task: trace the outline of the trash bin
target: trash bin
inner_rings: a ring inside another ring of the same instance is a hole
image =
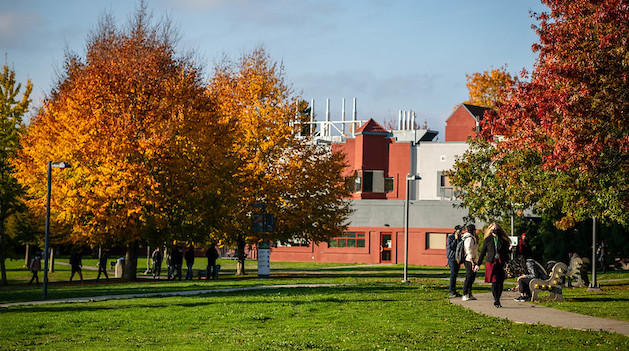
[[[125,258],[123,257],[119,257],[116,262],[115,269],[115,277],[118,278],[122,278],[124,270]]]

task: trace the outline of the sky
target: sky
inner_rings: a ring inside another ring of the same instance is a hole
[[[315,100],[315,112],[321,121],[325,115],[326,99],[330,99],[331,120],[340,120],[342,99],[346,99],[346,117],[351,119],[352,99],[357,98],[358,120],[397,121],[398,110],[415,111],[419,123],[439,132],[439,140],[443,140],[445,122],[455,106],[467,100],[466,75],[506,66],[509,73],[518,74],[524,67],[531,72],[537,56],[530,48],[538,39],[531,25],[536,23],[529,13],[545,11],[545,6],[538,0],[452,0],[448,1],[402,0],[147,0],[148,7],[155,19],[168,17],[179,30],[181,39],[177,48],[180,53],[192,51],[209,76],[215,64],[225,56],[235,59],[262,46],[272,59],[283,64],[287,81],[302,98],[308,101]],[[127,24],[140,0],[0,0],[0,51],[20,82],[30,79],[34,85],[31,111],[35,111],[54,85],[68,50],[84,57],[86,39],[104,13],[112,14],[121,26]]]

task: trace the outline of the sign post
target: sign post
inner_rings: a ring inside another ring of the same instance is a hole
[[[265,235],[266,232],[272,232],[274,228],[274,216],[266,213],[265,203],[261,204],[254,204],[254,207],[262,207],[262,214],[254,214],[253,225],[253,231],[257,233],[262,232],[262,240],[258,245],[258,278],[270,278],[270,245],[267,241]]]

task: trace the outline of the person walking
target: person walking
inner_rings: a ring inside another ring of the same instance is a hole
[[[208,248],[206,252],[206,256],[208,260],[206,271],[206,279],[216,279],[218,278],[218,274],[216,265],[216,261],[219,256],[218,252],[215,246],[215,244],[211,244],[209,248]]]
[[[173,281],[176,277],[179,280],[181,280],[182,276],[183,253],[183,249],[179,246],[176,246],[173,252],[172,258],[175,272],[173,276]]]
[[[464,263],[466,271],[466,277],[463,286],[463,294],[462,301],[475,300],[477,299],[472,294],[472,286],[475,280],[477,272],[479,268],[476,262],[478,254],[478,244],[475,225],[468,224],[462,237],[464,245],[465,258]]]
[[[448,235],[446,241],[446,252],[447,264],[450,269],[449,292],[449,298],[462,297],[456,290],[456,281],[460,267],[461,262],[457,262],[455,255],[456,248],[458,244],[461,240],[461,228],[458,224],[454,229],[454,232]]]
[[[108,274],[106,269],[107,267],[107,262],[108,256],[106,252],[107,251],[102,251],[100,257],[99,256],[98,269],[99,267],[98,274],[96,280],[98,282],[101,275],[102,272],[108,282],[109,280]]]
[[[162,252],[161,252],[159,247],[157,247],[153,252],[151,258],[152,258],[153,268],[153,275],[154,279],[159,279],[160,277],[162,261],[163,261],[163,257]]]
[[[481,264],[486,256],[485,269],[485,282],[491,283],[491,289],[494,300],[494,307],[501,308],[500,298],[502,293],[504,281],[506,277],[504,266],[508,258],[510,247],[510,241],[505,231],[496,223],[492,223],[485,232],[483,244],[477,266]]]
[[[176,249],[174,247],[169,250],[168,249],[166,254],[167,274],[167,280],[170,280],[174,275],[175,271],[174,267],[173,254]]]
[[[79,276],[82,283],[83,282],[82,269],[81,271],[82,263],[82,257],[81,253],[79,248],[79,250],[74,250],[71,254],[69,262],[70,263],[72,272],[69,280],[72,281],[74,274],[78,273]]]
[[[187,267],[186,281],[187,280],[192,280],[193,278],[193,269],[194,261],[195,257],[194,248],[193,246],[190,246],[186,252],[185,255],[185,259]]]
[[[604,238],[599,245],[597,249],[597,260],[599,263],[599,270],[603,273],[607,272],[606,271],[606,254],[607,248],[606,241]]]
[[[31,280],[29,281],[29,285],[32,284],[33,280],[36,280],[36,284],[39,285],[38,273],[41,269],[41,256],[39,252],[37,252],[31,261],[29,265],[29,269],[32,274],[33,274]]]

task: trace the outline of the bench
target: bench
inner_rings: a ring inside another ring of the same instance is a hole
[[[205,277],[206,277],[207,270],[203,269],[204,270],[197,270],[197,275],[199,280],[200,280]],[[220,265],[216,265],[216,271],[214,279],[218,280],[218,274],[220,271],[221,266]]]
[[[570,259],[570,263],[567,270],[566,278],[568,287],[589,287],[589,280],[585,268],[583,260],[577,254],[573,254]]]
[[[531,291],[531,301],[540,300],[538,294],[543,291],[549,291],[549,299],[556,301],[563,301],[562,289],[563,287],[563,279],[568,271],[566,263],[558,262],[553,267],[547,280],[543,280],[537,278],[530,280],[529,287]]]

